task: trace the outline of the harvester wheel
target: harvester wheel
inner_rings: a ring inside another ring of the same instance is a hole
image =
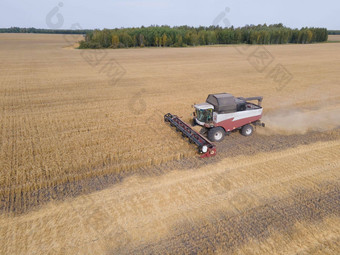
[[[253,126],[249,124],[248,124],[244,126],[243,126],[241,130],[241,134],[245,136],[251,136],[253,133]]]
[[[216,128],[212,128],[208,130],[208,135],[207,135],[209,140],[215,142],[219,142],[223,140],[225,136],[225,132],[223,128],[219,127],[214,127]]]

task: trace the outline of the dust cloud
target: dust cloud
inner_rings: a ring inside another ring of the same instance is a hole
[[[303,109],[291,109],[271,112],[263,117],[263,121],[266,123],[266,127],[272,131],[277,132],[299,133],[303,134],[309,131],[324,131],[329,130],[340,127],[340,107],[336,107],[338,108],[330,109],[305,110]]]
[[[332,84],[324,83],[311,85],[302,91],[284,99],[284,100],[273,99],[270,104],[273,108],[268,112],[264,112],[262,120],[266,125],[266,130],[261,130],[260,133],[270,134],[274,133],[289,134],[304,134],[310,131],[325,131],[334,129],[340,127],[340,90]]]

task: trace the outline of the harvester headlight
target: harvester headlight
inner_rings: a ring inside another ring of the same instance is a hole
[[[209,146],[205,145],[201,147],[203,148],[201,149],[203,153],[206,153],[208,151],[208,147]]]

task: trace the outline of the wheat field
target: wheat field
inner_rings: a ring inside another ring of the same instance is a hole
[[[77,50],[73,44],[82,38],[77,36],[25,34],[0,34],[0,105],[0,161],[1,165],[0,186],[0,254],[75,254],[202,253],[252,253],[307,253],[336,254],[339,249],[339,212],[340,100],[340,52],[338,44],[248,46],[237,45],[188,48],[155,48],[107,50]],[[263,96],[264,119],[268,127],[259,130],[249,139],[234,133],[217,146],[218,154],[215,158],[199,160],[194,147],[163,123],[163,115],[169,111],[189,121],[193,103],[204,102],[209,93],[229,92],[237,96]],[[291,76],[288,84],[282,85],[273,74],[277,66],[283,66]],[[267,52],[271,62],[264,63],[252,57],[257,50]]]
[[[333,41],[337,42],[340,41],[340,35],[329,35],[328,37],[328,41],[335,42]]]

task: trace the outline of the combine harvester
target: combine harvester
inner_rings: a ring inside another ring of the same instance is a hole
[[[195,111],[192,126],[199,125],[203,127],[199,133],[192,129],[191,126],[184,122],[177,116],[169,113],[164,116],[164,121],[170,123],[170,125],[176,127],[176,131],[181,132],[183,137],[187,137],[191,143],[195,143],[198,147],[199,152],[202,158],[208,157],[216,155],[216,147],[212,142],[221,142],[225,136],[236,130],[240,130],[241,134],[245,136],[251,136],[254,130],[254,126],[265,126],[265,124],[261,122],[262,112],[263,110],[261,106],[263,97],[254,97],[246,98],[240,97],[236,98],[232,95],[227,93],[221,93],[219,94],[210,94],[205,103],[197,104],[194,105]],[[249,102],[255,100],[259,102],[256,104]],[[203,136],[203,135],[207,134],[208,139]]]

